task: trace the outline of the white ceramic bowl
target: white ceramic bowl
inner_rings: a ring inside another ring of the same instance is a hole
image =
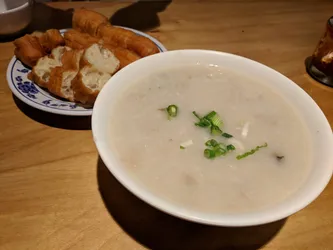
[[[127,189],[140,198],[155,207],[165,212],[184,219],[201,223],[224,226],[245,226],[263,224],[285,218],[305,207],[318,197],[330,180],[333,169],[333,140],[332,131],[328,122],[323,113],[311,97],[293,82],[281,74],[268,67],[254,61],[238,56],[221,52],[198,50],[180,50],[162,53],[144,58],[126,67],[113,76],[104,87],[98,97],[93,110],[92,123],[93,136],[101,158],[112,173]],[[110,108],[114,103],[114,98],[118,93],[119,87],[125,85],[129,86],[135,82],[138,75],[143,76],[150,73],[156,69],[183,64],[191,65],[198,62],[205,64],[214,64],[229,68],[236,69],[243,73],[259,77],[286,97],[297,109],[306,122],[312,137],[314,153],[314,163],[310,174],[304,185],[295,193],[282,202],[271,208],[257,212],[245,213],[232,215],[222,214],[212,214],[187,210],[168,202],[153,194],[145,188],[137,184],[126,172],[121,164],[114,156],[108,145],[108,131],[108,127],[112,119],[118,119],[110,115]]]
[[[30,22],[32,17],[31,14],[31,1],[27,0],[0,0],[0,35],[9,35],[20,31],[24,29]]]

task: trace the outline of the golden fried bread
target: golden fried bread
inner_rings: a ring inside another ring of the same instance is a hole
[[[46,56],[42,57],[38,60],[36,65],[35,65],[32,70],[30,75],[29,73],[29,79],[33,81],[41,87],[46,88],[48,87],[48,85],[50,78],[51,70],[54,68],[62,65],[61,58],[65,51],[70,50],[70,48],[62,46],[60,46],[52,50],[51,55]]]
[[[14,41],[15,49],[14,53],[20,61],[33,69],[28,75],[28,78],[33,81],[41,87],[46,88],[55,95],[68,100],[80,102],[83,104],[93,105],[98,94],[104,85],[116,71],[139,59],[159,52],[157,46],[149,39],[145,37],[136,35],[134,32],[123,28],[113,26],[109,23],[108,18],[99,13],[82,8],[74,11],[72,23],[74,29],[66,31],[63,37],[59,30],[51,29],[44,32],[37,31],[19,38]]]
[[[74,101],[74,93],[72,87],[72,81],[76,76],[79,70],[79,62],[83,51],[77,50],[70,50],[64,52],[62,58],[61,57],[62,66],[55,67],[51,70],[49,82],[47,87],[49,91],[53,94],[68,100],[70,101]]]
[[[83,8],[74,11],[72,20],[72,24],[73,28],[79,31],[87,33],[92,36],[96,36],[98,28],[101,24],[104,24],[109,22],[107,18],[103,15],[97,12]]]
[[[65,42],[59,31],[55,29],[51,29],[43,33],[38,31],[31,34],[28,34],[22,37],[17,39],[13,42],[15,47],[14,53],[16,57],[29,67],[35,66],[38,60],[42,57],[51,52],[55,47],[61,46],[65,44]]]
[[[116,47],[112,45],[104,43],[103,46],[113,52],[114,54],[118,59],[120,63],[120,69],[137,60],[141,58],[139,55],[132,51],[121,47]]]
[[[74,93],[74,99],[84,104],[92,105],[95,101],[100,91],[104,85],[110,78],[112,74],[116,72],[119,68],[120,64],[118,59],[114,55],[111,51],[101,45],[95,44],[86,49],[83,54],[80,61],[80,68],[79,72],[72,82],[72,86]]]
[[[64,37],[66,46],[70,47],[73,49],[84,49],[90,46],[95,43],[97,43],[100,39],[96,37],[94,37],[86,33],[83,33],[76,30],[68,30],[68,31],[64,33]]]
[[[74,96],[75,100],[87,105],[93,105],[100,91],[106,82],[110,79],[111,75],[107,73],[100,72],[93,68],[88,66],[86,66],[81,69],[72,82],[72,87],[74,92]]]
[[[134,32],[119,27],[115,27],[111,25],[106,17],[96,12],[84,9],[80,9],[75,11],[74,12],[72,22],[73,28],[81,32],[87,33],[93,36],[103,39],[106,44],[117,46],[134,51],[140,56],[143,57],[154,54],[159,52],[157,46],[148,38],[136,35]]]
[[[120,62],[120,68],[122,68],[131,63],[141,58],[141,57],[134,52],[124,48],[115,46],[114,44],[105,43],[104,41],[99,39],[100,38],[90,36],[89,34],[80,32],[76,30],[70,30],[64,33],[64,35],[66,46],[70,47],[73,49],[84,49],[90,46],[95,43],[97,43],[101,44],[105,47],[113,52]]]
[[[148,56],[159,52],[157,46],[149,39],[145,37],[136,35],[135,33],[129,30],[123,29],[124,28],[115,27],[109,24],[101,24],[98,30],[97,36],[102,39],[103,39],[105,43],[114,44],[114,43],[118,46],[122,47],[126,49],[129,49],[135,52],[142,57]]]
[[[30,67],[32,67],[36,64],[38,60],[46,54],[36,37],[30,35],[26,35],[22,37],[17,39],[13,42],[15,46],[15,48],[14,52],[15,56],[25,64]]]
[[[55,29],[50,29],[45,32],[46,33],[39,32],[35,32],[31,35],[37,37],[38,40],[41,45],[46,53],[50,53],[56,47],[65,45],[65,41],[61,34],[59,30]]]

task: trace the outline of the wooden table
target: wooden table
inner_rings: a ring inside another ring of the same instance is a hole
[[[333,185],[332,181],[318,199],[305,209],[285,220],[263,226],[246,228],[227,228],[204,226],[180,220],[160,212],[137,199],[121,186],[108,171],[99,158],[92,139],[89,118],[73,118],[51,115],[33,109],[14,99],[7,85],[5,74],[8,63],[13,54],[13,44],[0,42],[0,199],[0,250],[33,249],[79,250],[116,249],[258,249],[333,249]],[[333,90],[314,81],[305,72],[304,61],[313,51],[324,30],[325,22],[332,14],[333,2],[329,1],[213,1],[179,1],[168,3],[151,2],[132,6],[129,11],[133,10],[130,20],[121,18],[126,11],[118,12],[112,20],[117,24],[124,22],[128,25],[141,16],[141,22],[135,27],[151,29],[149,33],[161,41],[169,49],[197,48],[218,50],[234,53],[256,60],[277,70],[293,80],[313,97],[333,126]],[[38,12],[30,29],[70,27],[71,12],[38,5]],[[109,16],[130,3],[104,3],[91,2],[49,3],[52,7],[62,9],[85,7],[93,9]]]

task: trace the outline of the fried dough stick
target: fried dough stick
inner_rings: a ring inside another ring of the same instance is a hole
[[[65,42],[59,31],[54,29],[52,29],[45,32],[46,33],[38,32],[31,33],[17,39],[13,42],[15,47],[14,54],[19,59],[25,64],[30,67],[35,66],[38,60],[42,57],[51,52],[56,47],[64,45]]]
[[[101,44],[106,48],[113,52],[120,62],[120,68],[122,68],[135,61],[141,58],[141,57],[136,54],[136,53],[124,48],[115,46],[115,45],[107,43],[103,40],[96,38],[98,37],[93,37],[85,33],[82,33],[76,30],[68,30],[64,35],[66,46],[67,46],[73,49],[85,49],[92,45],[92,44],[97,43]]]
[[[72,22],[74,29],[83,32],[87,33],[91,35],[102,39],[107,44],[116,46],[120,46],[123,48],[131,50],[135,52],[142,57],[148,56],[159,52],[157,46],[149,39],[145,37],[136,35],[134,32],[119,27],[115,27],[111,25],[106,17],[96,12],[82,8],[74,11]]]

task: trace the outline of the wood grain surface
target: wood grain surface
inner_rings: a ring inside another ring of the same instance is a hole
[[[333,249],[333,182],[329,184],[319,198],[306,208],[285,220],[261,226],[244,228],[228,228],[204,226],[180,220],[160,212],[134,197],[116,181],[99,158],[93,142],[90,127],[90,118],[72,118],[48,114],[31,108],[14,98],[6,82],[6,69],[13,52],[12,37],[1,38],[0,50],[0,250],[28,249],[35,250],[46,250],[151,249],[305,249],[327,250]],[[35,6],[34,20],[25,32],[41,29],[70,27],[71,8],[88,7],[111,17],[112,22],[146,30],[150,34],[160,40],[169,50],[191,48],[210,49],[234,53],[256,60],[273,68],[290,78],[311,95],[321,108],[333,127],[333,89],[324,86],[311,79],[305,72],[304,60],[311,55],[324,30],[327,19],[332,15],[333,1],[259,1],[217,1],[212,0],[192,1],[179,0],[164,2],[159,1],[133,4],[126,2],[59,2]]]

